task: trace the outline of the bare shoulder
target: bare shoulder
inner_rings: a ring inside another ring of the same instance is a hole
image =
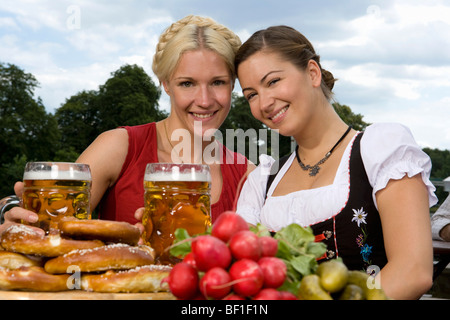
[[[116,128],[118,129],[114,129],[106,131],[102,133],[98,136],[94,142],[98,141],[102,143],[109,142],[114,143],[112,144],[124,143],[128,146],[128,133],[126,129],[122,128]]]
[[[104,152],[108,150],[111,152],[122,152],[128,150],[128,134],[126,129],[118,128],[120,129],[115,129],[103,132],[97,137],[85,151],[82,155],[86,153],[102,151]]]
[[[247,171],[247,175],[251,173],[255,168],[256,170],[256,165],[252,162],[249,160],[248,159]]]
[[[86,163],[90,165],[93,176],[94,176],[94,171],[98,179],[95,180],[103,180],[104,183],[111,185],[117,178],[125,161],[128,151],[128,134],[126,129],[119,128],[107,131],[100,134],[80,156],[77,161],[78,162]]]

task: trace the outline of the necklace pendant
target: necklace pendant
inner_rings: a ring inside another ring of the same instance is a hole
[[[309,171],[310,170],[309,176],[313,177],[316,176],[320,169],[320,167],[316,165],[317,166],[310,167]]]

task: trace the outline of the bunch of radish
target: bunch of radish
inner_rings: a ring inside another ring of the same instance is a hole
[[[189,239],[191,244],[191,251],[185,255],[182,261],[174,265],[168,278],[164,280],[168,285],[173,295],[179,299],[216,299],[239,300],[249,299],[260,300],[279,300],[296,299],[295,295],[287,291],[278,290],[286,280],[287,268],[284,262],[275,256],[278,248],[278,241],[270,236],[259,236],[250,230],[245,220],[233,211],[228,211],[221,214],[212,227],[211,234],[200,235]]]

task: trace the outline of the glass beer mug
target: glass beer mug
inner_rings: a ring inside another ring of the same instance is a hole
[[[75,217],[79,219],[91,219],[91,214],[89,205],[90,195],[90,189],[92,182],[89,165],[76,163],[54,162],[30,162],[26,164],[23,177],[24,189],[21,201],[22,207],[38,214],[38,221],[32,225],[40,228],[46,231],[46,233],[54,233],[58,232],[58,224],[62,217]]]
[[[147,165],[144,178],[145,202],[145,208],[142,221],[144,228],[143,236],[144,242],[152,247],[155,251],[157,263],[166,264],[173,264],[179,261],[165,249],[173,244],[175,229],[184,228],[191,235],[203,233],[211,226],[210,203],[210,191],[211,177],[208,165],[194,164],[152,163]]]

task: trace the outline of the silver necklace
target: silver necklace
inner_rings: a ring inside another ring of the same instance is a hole
[[[296,158],[302,170],[307,171],[309,171],[309,176],[312,177],[316,176],[321,168],[319,166],[323,164],[331,155],[334,150],[350,131],[351,130],[351,126],[350,125],[346,131],[337,142],[325,156],[324,158],[323,158],[313,166],[309,165],[305,165],[300,159],[298,151],[299,146],[297,145],[295,153],[296,153]]]

